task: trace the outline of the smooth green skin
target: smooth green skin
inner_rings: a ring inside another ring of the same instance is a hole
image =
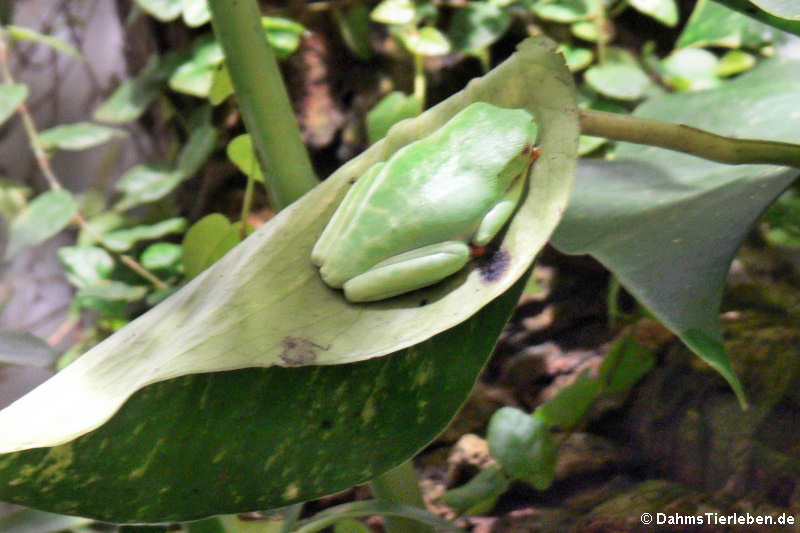
[[[334,288],[343,288],[345,296],[351,302],[377,301],[431,285],[460,270],[470,260],[470,245],[484,246],[494,238],[512,215],[520,199],[531,164],[539,153],[533,146],[538,131],[532,116],[524,110],[511,110],[484,103],[473,103],[432,134],[399,150],[388,161],[374,164],[350,189],[316,243],[311,258],[325,283]]]

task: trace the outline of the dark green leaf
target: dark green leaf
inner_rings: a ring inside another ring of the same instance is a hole
[[[718,3],[708,0],[699,0],[676,45],[676,49],[691,46],[722,46],[731,48],[748,47],[757,47],[774,39],[778,33],[771,27],[750,18]]]
[[[625,393],[653,368],[656,362],[654,354],[630,336],[626,336],[615,342],[604,359],[598,371],[598,380],[603,388],[603,394],[614,395]]]
[[[344,519],[335,523],[333,529],[333,533],[372,533],[371,529],[367,527],[364,523],[352,518]]]
[[[369,40],[369,11],[366,5],[362,3],[356,3],[344,7],[344,13],[340,10],[334,10],[340,34],[344,43],[355,56],[364,61],[373,55]]]
[[[507,11],[497,6],[482,2],[476,2],[457,9],[454,14],[450,24],[449,35],[453,48],[461,51],[479,49],[490,45],[502,36],[509,27],[511,19]]]
[[[567,431],[574,428],[583,418],[602,392],[600,383],[591,377],[588,370],[578,375],[571,384],[561,389],[558,394],[536,409],[535,414],[550,428],[559,431]]]
[[[10,226],[10,236],[6,251],[6,258],[10,258],[24,248],[35,245],[55,235],[67,226],[78,210],[78,205],[71,193],[63,189],[57,189],[40,194],[13,220]]]
[[[0,365],[9,364],[41,367],[48,368],[52,366],[58,355],[44,340],[28,332],[12,330],[0,331]]]
[[[192,279],[223,256],[240,242],[240,235],[236,228],[230,223],[224,215],[213,213],[201,219],[191,226],[183,239],[182,250],[184,269],[187,280]]]
[[[185,59],[180,51],[173,51],[161,57],[155,56],[151,57],[144,69],[134,78],[123,82],[99,108],[93,113],[93,118],[98,121],[114,123],[125,123],[139,118],[160,92],[162,86],[175,69]]]
[[[487,431],[490,452],[506,472],[518,479],[524,480],[540,490],[544,490],[552,484],[555,472],[555,463],[558,446],[553,439],[545,420],[536,414],[530,415],[516,408],[510,407],[503,407],[492,415]]]
[[[218,134],[217,129],[208,123],[197,127],[192,128],[189,139],[183,147],[179,156],[177,164],[177,171],[181,173],[183,179],[193,176],[210,157],[216,145]]]
[[[436,437],[464,401],[519,296],[522,283],[479,312],[472,323],[464,323],[416,347],[385,357],[344,365],[291,368],[276,367],[186,376],[146,387],[134,395],[107,424],[67,445],[0,456],[0,499],[115,521],[146,521],[187,520],[215,514],[274,508],[330,493],[370,479],[404,461]],[[158,486],[158,491],[131,490],[138,486]]]
[[[0,86],[0,125],[10,118],[17,108],[26,98],[28,94],[27,86],[22,84],[5,84]]]
[[[385,96],[367,115],[367,133],[370,144],[372,144],[383,138],[391,127],[398,122],[404,119],[413,117],[417,115],[421,112],[421,102],[415,96],[407,95],[399,91],[394,91]]]
[[[110,249],[118,252],[122,252],[131,249],[138,241],[157,239],[169,234],[176,233],[182,233],[186,227],[186,220],[181,217],[175,217],[150,225],[141,225],[125,229],[120,229],[109,232],[104,235],[104,244]]]
[[[480,471],[477,475],[464,485],[447,491],[442,498],[443,503],[461,513],[468,514],[479,514],[490,511],[496,499],[508,489],[510,483],[507,477],[497,465],[493,464]]]
[[[117,183],[115,188],[123,194],[114,207],[118,211],[126,210],[132,207],[162,199],[175,189],[183,179],[183,174],[177,170],[169,170],[151,166],[139,165],[126,172]]]
[[[48,129],[40,133],[40,140],[45,150],[53,150],[57,149],[78,151],[94,147],[104,143],[115,137],[121,137],[127,134],[121,130],[87,122],[80,122],[71,124],[61,125]]]
[[[578,181],[564,219],[553,237],[553,244],[566,253],[590,253],[608,267],[631,293],[699,355],[720,372],[742,398],[742,391],[727,359],[716,317],[728,268],[735,251],[759,215],[798,175],[797,169],[750,165],[728,166],[657,148],[619,143],[616,162],[588,161],[579,166]],[[786,117],[795,112],[800,93],[800,62],[770,60],[721,87],[698,93],[678,93],[650,100],[637,110],[636,116],[686,124],[736,137],[800,142],[800,131]]]
[[[311,533],[321,531],[330,525],[347,518],[362,517],[377,515],[410,519],[431,530],[446,531],[456,533],[466,533],[453,523],[420,507],[381,500],[365,500],[343,504],[329,508],[309,518],[298,523],[294,533]]]

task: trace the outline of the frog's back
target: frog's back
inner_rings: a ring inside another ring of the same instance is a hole
[[[488,104],[473,104],[430,136],[410,144],[393,155],[375,179],[353,218],[349,220],[325,261],[329,270],[339,273],[343,282],[367,270],[376,264],[395,255],[423,246],[451,240],[469,241],[486,213],[503,197],[507,185],[497,178],[507,163],[522,151],[528,140],[530,115],[523,111],[502,109]],[[497,113],[508,115],[508,120],[498,120]],[[509,124],[509,128],[498,128],[497,123]]]

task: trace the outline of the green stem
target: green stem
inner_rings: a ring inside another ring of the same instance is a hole
[[[416,506],[424,509],[425,505],[418,485],[418,481],[411,459],[376,478],[371,483],[372,490],[376,498],[392,502]],[[433,529],[411,519],[386,516],[384,520],[386,533],[434,533]]]
[[[607,39],[606,34],[608,22],[604,4],[602,0],[597,1],[597,10],[594,15],[593,20],[597,34],[597,50],[598,62],[601,66],[606,62],[606,51]]]
[[[241,237],[243,238],[247,236],[247,219],[250,213],[252,202],[255,181],[252,175],[248,175],[244,197],[242,204],[241,214],[240,218],[242,227],[241,232]]]
[[[227,65],[245,125],[250,135],[266,180],[268,191],[273,208],[277,211],[290,204],[315,186],[317,182],[309,157],[302,142],[298,126],[274,54],[266,40],[256,0],[237,0],[229,2],[213,1],[209,2],[214,30],[225,54]]]
[[[721,136],[682,124],[674,124],[620,114],[589,110],[579,110],[580,133],[675,150],[718,162],[732,164],[773,164],[800,168],[800,145],[771,141],[740,139]]]

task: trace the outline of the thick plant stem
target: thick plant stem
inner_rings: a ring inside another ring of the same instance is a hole
[[[392,502],[416,506],[424,509],[425,505],[418,485],[418,481],[411,459],[376,478],[370,484],[375,497]],[[410,519],[386,516],[384,520],[386,533],[434,533],[433,529],[418,522]]]
[[[281,76],[275,56],[267,42],[256,0],[236,0],[228,2],[209,2],[214,30],[225,54],[226,62],[246,128],[249,133],[264,174],[273,208],[277,211],[290,204],[316,185],[317,181],[308,155],[301,139],[298,126]]]
[[[579,116],[581,133],[675,150],[718,162],[732,164],[773,164],[800,168],[800,145],[780,142],[731,138],[718,135],[682,124],[674,124],[619,114],[589,110],[579,110]]]

